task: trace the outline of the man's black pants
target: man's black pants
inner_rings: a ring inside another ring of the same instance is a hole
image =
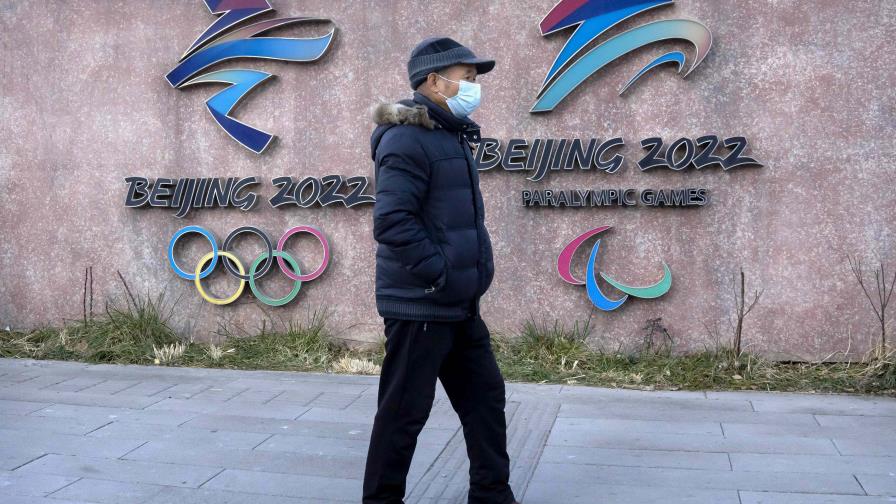
[[[378,408],[372,431],[363,486],[363,504],[401,504],[406,490],[406,479],[419,434],[428,419],[434,399],[436,379],[440,380],[462,424],[470,465],[470,487],[468,499],[469,504],[509,504],[515,501],[509,483],[509,459],[506,449],[505,385],[491,348],[489,330],[478,315],[459,322],[423,322],[385,318],[386,351],[378,391]]]

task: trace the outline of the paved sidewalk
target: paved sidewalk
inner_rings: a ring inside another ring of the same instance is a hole
[[[101,365],[0,359],[0,502],[6,504],[141,503],[164,504],[282,504],[359,502],[367,444],[376,401],[376,377]],[[888,398],[746,392],[648,392],[578,387],[508,384],[509,446],[514,490],[525,504],[681,503],[730,504],[861,504],[896,502],[896,400]],[[421,437],[408,484],[408,503],[465,503],[467,469],[462,430],[441,388],[428,423]]]

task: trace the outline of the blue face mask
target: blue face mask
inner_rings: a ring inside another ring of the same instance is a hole
[[[437,73],[437,75],[443,79],[459,84],[459,91],[455,96],[449,97],[437,92],[440,95],[445,98],[448,106],[454,115],[460,118],[465,118],[479,107],[481,98],[481,88],[480,84],[463,80],[459,81],[455,81],[444,77]]]

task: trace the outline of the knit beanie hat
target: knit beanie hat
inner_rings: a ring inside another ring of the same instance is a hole
[[[419,43],[412,51],[407,65],[409,78],[412,89],[416,89],[426,78],[429,73],[457,64],[475,64],[478,74],[484,74],[492,70],[495,65],[495,60],[479,58],[468,48],[448,37],[430,37]]]

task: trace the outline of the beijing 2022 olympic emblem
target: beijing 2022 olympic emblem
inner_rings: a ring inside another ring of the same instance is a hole
[[[618,23],[649,10],[674,3],[674,0],[560,0],[548,13],[540,23],[540,29],[543,36],[571,27],[576,28],[548,71],[531,112],[545,112],[553,110],[565,97],[592,75],[614,61],[635,50],[659,41],[675,39],[689,41],[697,50],[684,78],[700,65],[709,52],[712,45],[712,34],[706,26],[699,22],[687,19],[671,19],[652,22],[630,29],[603,42],[590,50],[584,51],[590,44]],[[660,65],[675,64],[680,74],[685,65],[686,57],[682,51],[672,51],[656,58],[641,69],[620,89],[620,96],[645,74]]]
[[[296,17],[270,19],[239,27],[245,20],[273,10],[268,0],[203,0],[211,13],[220,16],[190,46],[182,56],[178,65],[166,75],[166,79],[176,90],[202,83],[221,83],[230,85],[207,100],[207,107],[215,121],[235,140],[259,155],[270,145],[274,135],[240,122],[230,115],[239,102],[263,82],[273,75],[262,71],[240,69],[227,69],[194,76],[208,67],[232,58],[253,58],[297,62],[310,62],[320,59],[329,49],[335,33],[335,28],[322,37],[310,38],[258,37],[263,33],[285,26],[308,22],[330,21],[324,18]]]

